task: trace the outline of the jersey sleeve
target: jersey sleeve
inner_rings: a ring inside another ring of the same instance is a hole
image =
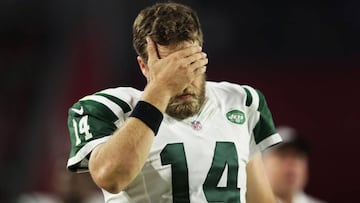
[[[103,93],[98,93],[93,95],[87,96],[81,99],[70,108],[68,114],[68,126],[71,144],[71,149],[67,165],[69,170],[75,172],[81,172],[88,171],[88,159],[92,150],[98,145],[106,141],[114,132],[118,128],[122,125],[127,115],[131,110],[130,106],[122,100],[114,96]]]
[[[251,136],[250,141],[250,153],[249,157],[250,159],[256,154],[268,148],[281,142],[281,136],[277,133],[272,117],[272,115],[267,105],[266,100],[264,96],[260,91],[249,86],[244,86],[245,91],[247,95],[246,104],[249,108],[249,121],[248,123]]]

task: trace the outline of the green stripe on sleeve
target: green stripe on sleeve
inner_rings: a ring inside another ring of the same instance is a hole
[[[82,100],[84,101],[80,101],[80,104],[85,107],[84,108],[85,114],[89,114],[93,116],[107,121],[114,122],[118,120],[119,119],[118,116],[113,113],[108,107],[101,103],[96,101],[90,100]]]
[[[70,136],[71,146],[70,158],[78,155],[78,153],[85,145],[93,140],[97,140],[102,138],[113,134],[117,127],[114,123],[115,121],[119,120],[118,116],[113,113],[108,107],[103,104],[96,101],[90,100],[81,100],[72,106],[69,111],[68,123],[68,127]],[[80,110],[82,110],[80,114]]]
[[[246,106],[248,107],[252,104],[252,100],[253,100],[252,96],[250,92],[247,88],[244,87],[244,89],[246,93],[247,97],[246,98]]]
[[[124,113],[126,113],[130,111],[131,111],[131,109],[129,105],[124,101],[114,96],[108,94],[102,93],[97,93],[94,95],[99,95],[105,97],[120,106]]]
[[[258,109],[257,109],[260,114],[260,117],[253,131],[254,133],[255,140],[256,144],[258,144],[263,140],[272,135],[276,133],[276,131],[272,117],[271,113],[267,105],[264,95],[258,90],[256,90],[259,96],[259,104]]]

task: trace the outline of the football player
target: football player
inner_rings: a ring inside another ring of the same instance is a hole
[[[203,36],[198,18],[195,12],[187,6],[175,3],[158,3],[142,10],[138,15],[133,25],[133,43],[138,55],[137,60],[141,71],[147,80],[147,84],[143,91],[128,87],[122,87],[107,89],[82,98],[70,108],[68,122],[72,146],[67,166],[73,172],[89,171],[94,181],[103,191],[106,202],[137,203],[198,203],[213,202],[236,203],[274,203],[275,199],[263,170],[261,151],[281,141],[281,137],[276,132],[271,115],[263,95],[253,87],[223,82],[214,82],[206,81],[205,73],[208,60],[206,53],[202,50]]]

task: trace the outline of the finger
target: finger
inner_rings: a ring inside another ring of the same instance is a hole
[[[197,77],[205,73],[207,68],[208,67],[205,66],[197,68],[194,70],[194,77]]]
[[[188,65],[190,65],[197,61],[197,60],[204,59],[207,57],[207,54],[203,52],[199,52],[182,59],[183,64],[187,66]]]
[[[194,62],[188,66],[189,71],[194,71],[199,68],[201,68],[207,65],[208,63],[208,58],[202,58],[204,59],[200,59]]]
[[[174,55],[179,58],[185,58],[192,55],[196,53],[198,53],[202,51],[202,47],[201,47],[198,45],[192,45],[188,47],[186,47],[184,48],[171,54],[172,55]]]
[[[146,37],[147,45],[148,60],[149,59],[153,60],[155,59],[159,59],[157,52],[156,44],[155,43],[150,37]]]

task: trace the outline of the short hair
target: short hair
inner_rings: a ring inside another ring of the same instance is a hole
[[[161,45],[166,46],[178,45],[180,43],[186,41],[198,41],[202,46],[203,40],[203,36],[199,19],[195,11],[189,7],[178,3],[169,2],[167,3],[157,3],[140,11],[133,24],[133,45],[138,55],[146,62],[148,57],[146,49],[146,38],[147,36],[151,37],[154,42]]]

